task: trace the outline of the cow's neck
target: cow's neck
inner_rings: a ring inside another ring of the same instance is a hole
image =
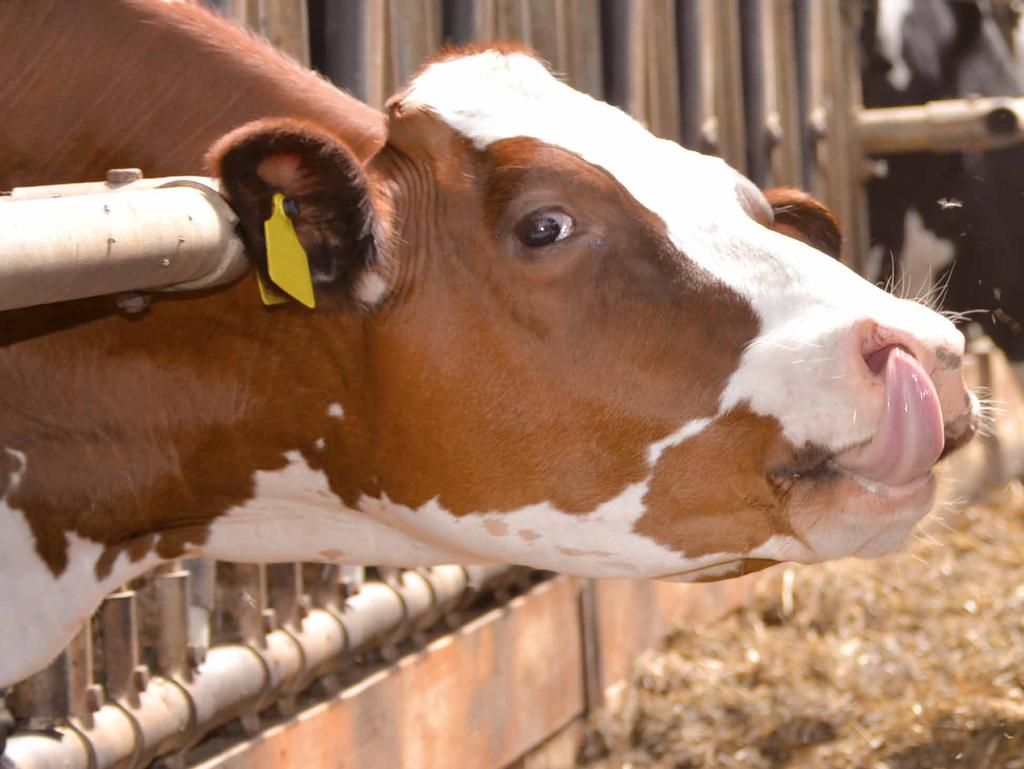
[[[259,304],[251,278],[227,291],[198,300],[157,301],[146,318],[135,320],[113,314],[64,332],[39,335],[8,345],[1,353],[0,375],[12,400],[1,405],[0,442],[10,467],[0,474],[0,484],[9,485],[12,471],[18,470],[18,489],[0,489],[8,504],[23,513],[36,539],[36,550],[56,573],[68,566],[68,532],[103,545],[106,551],[94,567],[102,577],[124,551],[134,560],[154,551],[166,559],[203,546],[212,521],[251,502],[261,492],[259,478],[299,465],[320,476],[335,498],[351,498],[366,472],[363,382],[368,372],[362,320],[353,314],[329,309],[309,312],[296,305],[268,311]],[[335,458],[327,474],[322,459],[329,452]],[[16,315],[8,328],[19,326]]]
[[[135,320],[111,313],[109,299],[7,314],[0,335],[0,581],[0,649],[0,685],[8,684],[51,659],[106,593],[158,562],[186,554],[240,561],[322,560],[409,564],[456,560],[461,555],[433,547],[356,508],[375,481],[372,424],[375,401],[365,395],[380,375],[375,346],[360,315],[325,308],[310,312],[296,305],[268,311],[260,305],[252,278],[202,299],[157,301],[147,316]]]

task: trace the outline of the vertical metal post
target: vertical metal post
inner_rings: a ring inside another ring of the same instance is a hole
[[[303,610],[301,571],[301,563],[279,563],[267,565],[266,570],[267,594],[269,607],[273,610],[277,627],[295,631],[300,628]]]
[[[711,76],[707,69],[703,50],[707,43],[703,33],[705,27],[704,14],[707,6],[703,0],[676,0],[676,38],[680,112],[680,142],[690,149],[701,151],[714,151],[705,140],[705,124],[710,116],[707,112],[704,96],[704,82]]]
[[[155,585],[156,599],[160,630],[157,640],[156,651],[156,670],[163,676],[180,680],[187,680],[191,678],[191,669],[188,650],[189,642],[189,607],[188,603],[190,575],[188,571],[176,570],[171,572],[162,574],[157,578]]]
[[[602,77],[602,48],[603,32],[601,28],[599,7],[601,0],[566,0],[565,18],[566,34],[566,54],[565,72],[573,86],[597,98],[603,98],[604,92]]]
[[[625,0],[601,0],[601,25],[603,65],[603,88],[606,100],[641,119],[642,80],[640,48],[643,39],[640,16],[645,6]]]
[[[744,111],[744,127],[746,138],[746,175],[756,184],[762,188],[769,180],[768,145],[766,122],[765,29],[763,7],[760,0],[739,0],[739,12],[743,93]]]
[[[716,133],[718,153],[731,165],[742,172],[746,167],[746,138],[744,129],[743,88],[740,48],[740,24],[737,0],[705,0],[704,16],[706,27],[704,34],[707,39],[717,41],[716,45],[706,47],[706,54],[710,59],[710,76],[705,82],[705,97],[712,106],[707,113],[715,115],[714,128]]]
[[[265,632],[268,624],[273,624],[267,609],[266,592],[266,569],[264,565],[217,562],[216,641],[222,643],[241,642],[263,650],[266,646]]]
[[[567,0],[527,0],[526,7],[527,23],[526,38],[531,46],[552,68],[555,72],[566,72],[568,63],[567,56],[568,35],[566,26],[567,10]]]
[[[32,728],[48,729],[70,717],[87,717],[95,703],[90,701],[90,687],[92,683],[92,650],[90,629],[87,623],[75,636],[67,648],[45,669],[14,686],[6,696],[6,704],[15,718],[27,721]]]
[[[644,21],[644,88],[645,102],[644,109],[648,126],[653,133],[661,137],[678,140],[680,135],[678,68],[678,53],[676,37],[675,4],[672,0],[651,0],[647,5],[647,15]]]
[[[579,618],[583,648],[582,655],[584,674],[584,700],[587,713],[594,713],[604,705],[604,675],[601,642],[601,631],[599,609],[598,583],[592,579],[579,580]]]
[[[820,194],[820,190],[816,188],[817,147],[818,133],[812,116],[816,106],[816,85],[813,70],[820,60],[815,54],[814,14],[811,0],[793,0],[793,27],[794,33],[797,92],[796,105],[798,116],[797,126],[800,156],[799,186],[815,194]]]
[[[138,677],[141,670],[139,655],[136,595],[134,591],[122,591],[106,597],[99,613],[99,624],[102,640],[102,663],[104,688],[110,700],[124,702],[133,707],[137,707],[140,688]]]
[[[483,3],[473,0],[443,0],[442,9],[442,37],[445,42],[459,45],[467,43],[477,39],[480,22],[480,16],[484,12]]]
[[[260,18],[259,31],[276,47],[282,50],[306,66],[310,65],[309,20],[306,0],[260,0],[259,12]]]
[[[341,597],[340,587],[341,573],[341,567],[334,564],[307,563],[303,565],[302,577],[304,592],[309,595],[312,606],[338,611]]]
[[[798,102],[799,97],[797,49],[793,0],[759,0],[765,6],[765,21],[768,27],[766,58],[766,130],[771,168],[771,184],[801,186],[801,139],[800,135],[801,115]]]
[[[385,40],[385,0],[310,0],[309,8],[311,35],[311,50],[313,66],[338,85],[372,106],[381,107],[387,95],[384,88]]]
[[[841,0],[841,2],[823,4],[825,33],[828,44],[826,54],[827,80],[831,101],[827,114],[828,202],[845,230],[842,261],[856,271],[861,272],[868,245],[868,236],[865,218],[866,204],[863,183],[865,165],[856,130],[858,116],[862,108],[859,74],[859,58],[858,49],[860,22],[862,16],[860,0]]]
[[[384,83],[385,97],[399,88],[408,80],[414,71],[440,47],[442,38],[441,0],[402,0],[390,3],[387,16],[389,38],[387,45],[390,78]]]

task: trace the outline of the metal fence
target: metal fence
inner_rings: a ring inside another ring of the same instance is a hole
[[[843,258],[856,267],[864,243],[859,158],[852,132],[860,98],[855,45],[859,4],[858,0],[418,0],[206,0],[249,25],[366,102],[379,107],[442,45],[498,39],[516,39],[531,46],[575,87],[630,111],[656,134],[697,150],[718,154],[763,186],[796,184],[829,203],[845,226],[851,246]]]

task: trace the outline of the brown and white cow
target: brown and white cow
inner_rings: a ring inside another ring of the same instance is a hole
[[[974,431],[977,407],[961,376],[962,337],[944,317],[876,289],[813,247],[771,230],[771,208],[757,189],[721,161],[655,138],[626,114],[571,89],[523,50],[496,48],[453,52],[429,65],[389,103],[387,144],[366,163],[359,161],[344,139],[305,119],[265,119],[227,134],[211,152],[258,270],[266,269],[262,227],[275,192],[291,197],[294,225],[311,258],[318,308],[261,305],[253,274],[224,291],[156,300],[145,318],[118,316],[105,298],[5,314],[0,378],[0,683],[13,682],[47,662],[106,591],[158,562],[188,554],[235,560],[323,560],[412,566],[444,562],[510,562],[596,577],[720,578],[779,562],[877,555],[896,547],[933,502],[933,463]]]

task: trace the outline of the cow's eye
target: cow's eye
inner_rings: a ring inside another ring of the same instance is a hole
[[[573,232],[574,224],[572,217],[561,211],[550,209],[546,209],[533,212],[523,219],[516,227],[516,235],[522,244],[532,248],[545,246],[564,239]]]

